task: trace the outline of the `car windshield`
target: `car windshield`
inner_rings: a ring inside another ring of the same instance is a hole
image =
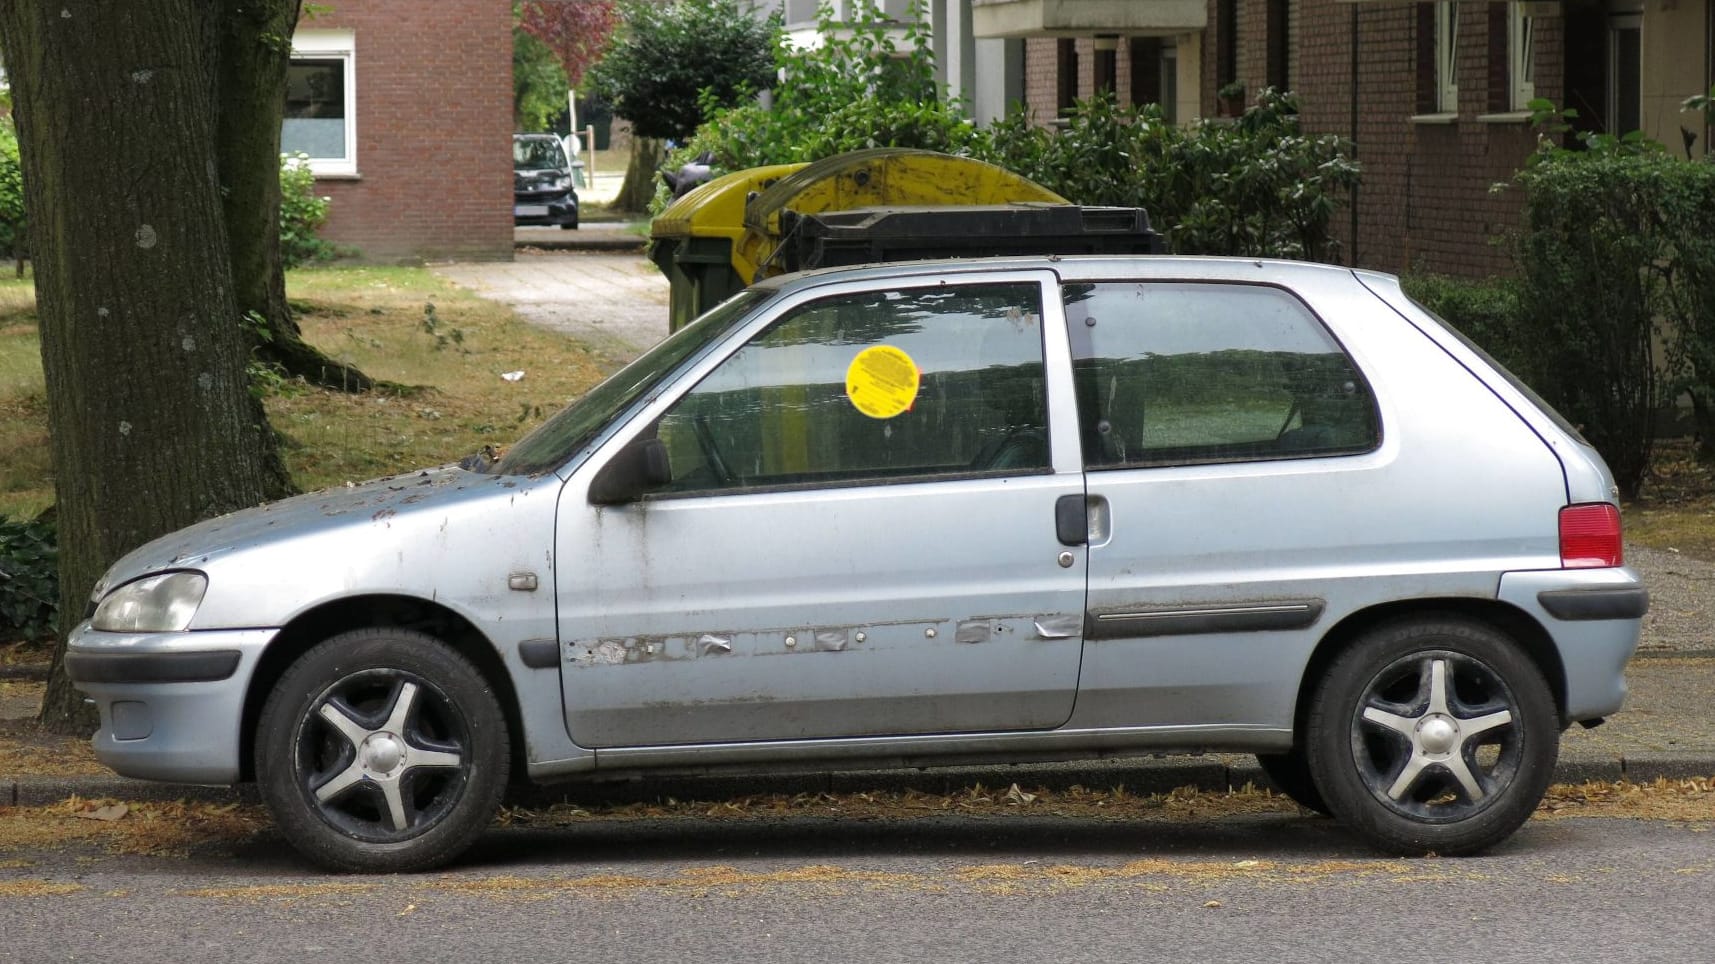
[[[520,440],[488,472],[497,475],[538,475],[564,465],[577,450],[589,442],[612,417],[633,404],[685,360],[722,335],[768,295],[765,291],[747,290],[731,298],[672,335],[611,376]]]
[[[554,138],[519,138],[514,140],[514,170],[541,170],[566,168],[567,162],[563,149]]]

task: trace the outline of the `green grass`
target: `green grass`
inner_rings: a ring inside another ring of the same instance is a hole
[[[32,517],[52,503],[51,457],[49,452],[44,380],[40,360],[40,343],[36,328],[33,283],[29,277],[20,279],[0,265],[0,516]]]
[[[284,456],[300,489],[310,490],[454,460],[488,445],[503,447],[596,382],[603,373],[577,342],[523,323],[507,306],[476,297],[418,267],[326,267],[289,272],[288,293],[306,338],[332,357],[394,385],[362,396],[323,390],[292,381],[273,385],[265,396],[271,422],[289,440]],[[0,515],[30,517],[54,500],[45,402],[31,288],[5,280],[0,283]],[[517,370],[527,373],[521,381],[507,382],[500,373]]]

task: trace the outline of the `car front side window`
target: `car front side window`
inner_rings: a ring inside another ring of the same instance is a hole
[[[1016,283],[894,289],[833,296],[796,308],[725,360],[660,419],[656,432],[667,452],[672,480],[657,492],[673,494],[855,484],[1048,471],[1040,287]]]

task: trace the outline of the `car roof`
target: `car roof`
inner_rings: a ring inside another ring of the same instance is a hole
[[[954,273],[993,273],[1009,271],[1052,270],[1064,281],[1112,280],[1118,277],[1137,280],[1236,281],[1280,284],[1338,275],[1351,277],[1353,270],[1344,266],[1276,259],[1162,255],[1048,255],[934,259],[815,269],[763,279],[755,286],[785,292],[842,281],[865,281],[888,278],[905,279]]]

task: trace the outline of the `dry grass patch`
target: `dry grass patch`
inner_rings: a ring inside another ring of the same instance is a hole
[[[452,461],[488,445],[503,447],[597,382],[604,373],[577,342],[523,323],[508,306],[479,298],[419,267],[339,267],[305,269],[288,273],[287,290],[306,339],[332,357],[392,385],[364,396],[323,390],[276,378],[263,380],[270,420],[289,439],[285,457],[299,487],[309,490]],[[31,517],[53,501],[46,409],[32,291],[28,282],[0,281],[0,454],[0,515]],[[524,371],[518,382],[501,379],[502,372]]]
[[[1624,507],[1625,534],[1628,540],[1652,548],[1679,552],[1706,560],[1715,560],[1715,467],[1696,458],[1693,443],[1688,439],[1659,440],[1642,498]]]
[[[287,902],[309,898],[332,896],[346,896],[371,892],[380,889],[378,884],[326,882],[303,884],[263,885],[223,888],[211,888],[180,890],[172,892],[179,896],[209,898],[252,902],[273,901]]]
[[[69,883],[40,880],[19,880],[15,881],[0,881],[0,898],[17,898],[61,896],[82,891],[86,889],[83,885]]]
[[[1703,824],[1715,822],[1715,777],[1701,777],[1681,780],[1658,779],[1650,783],[1616,782],[1590,782],[1579,784],[1557,784],[1551,788],[1536,812],[1538,820],[1572,817],[1598,817],[1616,819],[1651,820]]]
[[[418,268],[342,268],[294,272],[290,279],[293,302],[306,338],[334,357],[396,387],[361,395],[282,385],[267,399],[271,419],[294,443],[285,455],[299,485],[307,490],[453,461],[491,444],[501,449],[599,380],[604,373],[577,342],[520,321],[507,306],[480,298]],[[524,371],[524,377],[509,382],[502,373]]]
[[[1228,792],[1205,792],[1188,786],[1163,794],[1136,795],[1121,787],[1103,790],[1076,786],[1063,790],[1035,789],[1026,791],[1016,784],[1002,790],[976,785],[951,794],[931,794],[912,790],[845,793],[777,794],[751,795],[716,801],[667,800],[611,804],[561,804],[542,809],[512,808],[501,812],[500,825],[564,826],[593,821],[674,818],[737,820],[785,817],[831,817],[859,820],[894,819],[945,815],[992,816],[1026,813],[1038,816],[1096,819],[1177,821],[1263,813],[1295,813],[1299,808],[1285,797],[1254,787]]]
[[[27,317],[19,317],[16,285],[0,285],[0,454],[0,516],[31,519],[52,502],[52,474],[47,425],[45,386],[40,361],[40,348],[33,315],[33,293],[30,297]]]

